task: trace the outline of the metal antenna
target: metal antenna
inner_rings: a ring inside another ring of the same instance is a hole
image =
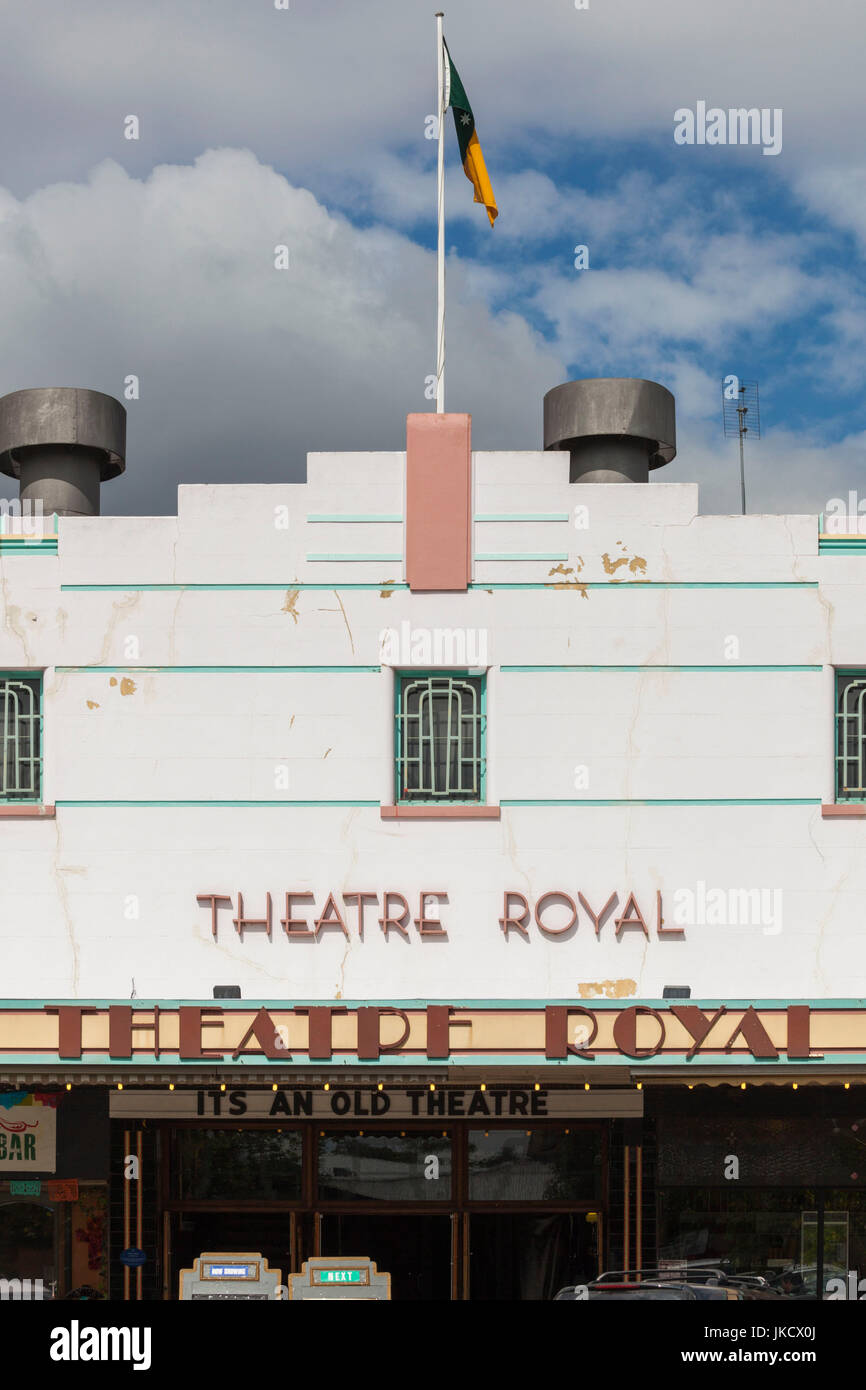
[[[746,515],[746,500],[744,458],[744,438],[747,433],[757,439],[761,438],[758,381],[746,382],[734,376],[724,378],[722,396],[724,437],[739,437],[739,446],[742,514]]]

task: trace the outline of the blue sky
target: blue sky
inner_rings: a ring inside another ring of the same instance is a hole
[[[84,0],[0,1],[5,43],[0,65],[0,392],[41,384],[83,384],[121,396],[126,374],[140,376],[140,400],[129,402],[128,473],[103,497],[106,511],[172,512],[177,483],[300,478],[307,450],[401,448],[406,412],[430,407],[423,393],[435,346],[435,143],[423,138],[436,78],[433,9],[415,0],[293,0],[279,13],[271,0]],[[730,0],[723,8],[682,0],[591,0],[587,12],[564,0],[455,0],[446,6],[445,34],[471,101],[501,215],[492,231],[460,168],[451,117],[447,127],[448,299],[447,408],[472,412],[476,448],[539,448],[543,392],[570,376],[640,375],[664,382],[677,396],[679,457],[653,481],[699,481],[703,510],[738,509],[736,444],[721,437],[720,381],[729,372],[760,381],[763,434],[749,462],[751,510],[820,512],[832,496],[866,491],[866,166],[861,131],[865,14],[858,0]],[[783,150],[674,144],[674,111],[697,104],[782,109]],[[274,245],[290,246],[290,271],[273,269]],[[589,246],[590,269],[574,269],[575,245]],[[140,139],[123,138],[127,114],[139,116]]]

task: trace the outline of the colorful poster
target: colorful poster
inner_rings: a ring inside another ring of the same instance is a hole
[[[25,1094],[13,1100],[10,1094],[0,1095],[0,1174],[15,1175],[26,1172],[54,1172],[56,1168],[56,1107],[35,1102],[34,1096]]]

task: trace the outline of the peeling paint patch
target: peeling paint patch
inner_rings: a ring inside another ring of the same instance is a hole
[[[89,709],[95,709],[100,707],[99,703],[88,699],[86,702]]]
[[[393,588],[382,588],[379,593],[380,598],[390,598],[394,592],[395,592]]]
[[[579,592],[586,600],[589,596],[586,583],[579,581],[576,577],[574,567],[566,567],[562,562],[549,571],[549,576],[562,575],[562,579],[546,586],[555,589],[564,589]],[[583,559],[579,556],[579,569],[583,568]]]
[[[609,575],[613,575],[621,566],[627,565],[630,573],[645,575],[647,567],[646,558],[636,555],[630,558],[627,553],[612,561],[610,554],[606,553],[602,557],[602,561],[605,572]],[[617,544],[623,549],[625,548],[622,542],[618,540]]]
[[[602,557],[602,561],[605,572],[609,575],[614,574],[619,567],[628,564],[629,556],[623,556],[619,557],[615,560],[611,560],[610,556],[606,551]]]
[[[109,681],[109,685],[113,687],[117,685],[117,678],[112,676]]]
[[[135,692],[137,688],[135,683],[131,678],[125,677],[121,679],[120,688],[120,692],[122,696],[126,696]]]
[[[619,980],[607,980],[600,982],[594,982],[578,983],[578,989],[579,997],[584,998],[600,997],[613,998],[620,998],[635,995],[637,988],[637,982],[631,979],[621,979]]]
[[[285,601],[283,605],[282,611],[291,615],[296,625],[299,620],[299,616],[296,610],[296,606],[299,594],[299,589],[287,591]]]

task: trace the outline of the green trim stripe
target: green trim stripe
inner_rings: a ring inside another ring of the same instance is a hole
[[[866,554],[866,537],[843,537],[819,537],[819,555],[830,554]]]
[[[824,668],[820,665],[796,665],[784,664],[750,665],[735,663],[722,664],[678,665],[670,664],[612,665],[503,665],[500,669],[504,672],[582,672],[719,672],[723,671],[764,672],[784,671],[789,672],[821,672]]]
[[[808,798],[657,798],[637,799],[619,798],[597,799],[519,799],[503,798],[498,804],[502,807],[530,807],[553,806],[563,807],[718,806],[819,806],[823,803],[820,797]],[[59,808],[84,807],[221,807],[244,808],[275,807],[380,807],[380,800],[353,799],[345,800],[194,800],[56,799],[54,805]]]
[[[375,582],[358,582],[342,581],[335,583],[289,580],[278,583],[252,582],[225,583],[215,582],[164,583],[137,582],[85,583],[61,583],[60,591],[117,592],[162,591],[237,591],[336,590],[409,589],[405,581],[385,579]],[[630,588],[665,590],[678,589],[818,589],[819,581],[612,581],[602,582],[573,580],[568,582],[549,581],[479,581],[468,584],[469,591],[500,590],[547,590],[552,592],[585,589],[601,589],[608,590]]]
[[[574,806],[620,806],[624,807],[655,806],[748,806],[771,805],[822,805],[821,797],[793,798],[747,798],[645,798],[641,799],[623,798],[592,799],[588,798],[560,799],[501,799],[499,804],[503,807]]]
[[[42,537],[29,537],[29,535],[0,535],[0,549],[7,550],[57,550],[57,535],[42,535]]]
[[[483,1067],[494,1075],[513,1067],[580,1068],[581,1078],[595,1067],[613,1070],[624,1078],[609,1083],[624,1090],[634,1089],[624,1082],[645,1077],[647,1072],[693,1067],[697,1079],[707,1072],[740,1078],[744,1069],[759,1068],[761,1075],[771,1077],[794,1072],[806,1086],[809,1074],[825,1074],[830,1070],[851,1076],[853,1083],[863,1086],[864,1058],[858,1053],[824,1053],[823,1058],[797,1059],[781,1055],[772,1062],[748,1054],[710,1055],[700,1054],[690,1060],[687,1053],[668,1053],[634,1059],[611,1053],[599,1053],[593,1062],[577,1056],[554,1060],[545,1058],[543,1053],[452,1054],[445,1064],[417,1056],[390,1053],[377,1060],[358,1062],[355,1052],[336,1053],[328,1067],[332,1081],[342,1063],[374,1071],[429,1069],[431,1075],[442,1071],[443,1064],[457,1072],[463,1067],[471,1072]],[[5,1072],[20,1069],[87,1073],[93,1069],[112,1070],[118,1076],[164,1072],[164,1078],[182,1080],[183,1070],[201,1073],[205,1066],[215,1076],[237,1077],[245,1070],[272,1071],[277,1077],[286,1071],[285,1061],[251,1053],[234,1062],[230,1056],[207,1061],[180,1058],[163,1050],[158,1058],[154,1053],[123,1061],[109,1054],[89,1053],[82,1059],[47,1058],[45,1053],[4,1054]],[[295,1054],[291,1066],[298,1072],[322,1073],[324,1063]],[[580,1002],[597,1011],[602,1001],[588,998]],[[670,1085],[682,1084],[684,1077],[679,1071],[670,1078]],[[512,1008],[512,1000],[499,1001],[499,1008]],[[136,999],[135,1007],[143,1010],[152,1006]],[[280,1001],[264,1007],[276,1009],[288,1006]],[[173,1007],[166,1001],[157,1001],[161,1009]],[[654,1000],[651,1005],[658,1007],[671,1001]],[[232,1001],[221,999],[218,1006],[228,1006]],[[214,1000],[201,1001],[213,1008]]]
[[[469,590],[488,589],[527,589],[568,590],[601,589],[605,590],[624,589],[690,590],[695,589],[817,589],[820,581],[671,581],[637,580],[584,581],[566,575],[564,578],[530,582],[494,582],[476,581],[469,584]]]
[[[624,999],[597,998],[589,1000],[576,1000],[574,996],[566,997],[532,998],[502,996],[495,998],[456,998],[449,995],[406,998],[340,998],[340,1004],[350,1009],[372,1005],[408,1009],[426,1009],[430,1003],[447,1002],[458,1008],[501,1011],[505,1007],[511,1009],[539,1009],[549,1006],[564,1005],[574,1009],[585,1003],[595,1011],[622,1011]],[[807,1005],[816,1010],[847,1012],[866,1008],[866,998],[726,998],[712,997],[692,998],[687,1001],[663,999],[657,996],[627,997],[626,1006],[648,1006],[669,1010],[670,1006],[686,1002],[704,1010],[717,1009],[723,1002],[731,1011],[753,1007],[757,1010],[784,1010],[793,1005]],[[55,996],[37,998],[0,998],[0,1010],[44,1013],[44,1007],[73,1003],[78,1006],[104,1008],[116,1003],[129,1004],[129,998],[103,997],[71,998]],[[219,999],[218,1006],[222,1009],[248,1012],[260,1006],[267,1009],[302,1008],[329,1001],[320,997],[271,997],[263,999],[258,995],[245,999]],[[146,996],[135,999],[135,1008],[143,1010],[152,1009],[154,1005],[169,1009],[185,1006],[214,1006],[213,997],[179,996],[162,997]],[[397,1053],[382,1057],[386,1063]],[[731,1054],[737,1057],[752,1054]]]

